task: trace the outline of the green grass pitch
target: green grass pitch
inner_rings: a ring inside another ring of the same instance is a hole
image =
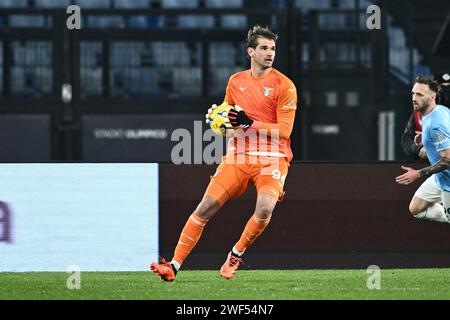
[[[371,275],[364,270],[240,270],[235,279],[227,280],[221,278],[218,271],[181,271],[174,282],[163,282],[151,272],[81,272],[81,288],[77,290],[68,290],[66,284],[69,274],[61,272],[0,273],[0,299],[91,299],[95,300],[102,299],[198,300],[268,300],[339,299],[450,299],[450,268],[432,269],[381,269],[380,289],[368,290],[367,281]]]

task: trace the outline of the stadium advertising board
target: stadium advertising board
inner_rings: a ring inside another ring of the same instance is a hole
[[[194,139],[200,142],[197,149],[201,149],[209,143],[202,140],[203,132],[209,128],[204,123],[204,115],[190,114],[167,114],[165,115],[86,115],[82,117],[82,160],[90,162],[104,161],[109,162],[134,162],[138,161],[153,162],[171,162],[172,149],[181,141],[176,136],[176,132],[186,132],[193,139],[187,143],[194,149]]]
[[[71,266],[77,266],[82,271],[140,271],[147,270],[149,261],[158,259],[158,164],[102,164],[0,164],[0,272],[31,271],[66,271]]]

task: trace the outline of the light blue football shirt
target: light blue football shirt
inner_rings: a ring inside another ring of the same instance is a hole
[[[429,162],[433,165],[441,159],[439,152],[450,148],[450,109],[441,105],[437,105],[433,111],[422,118],[422,142],[427,154]],[[450,192],[450,169],[448,169],[435,174],[434,175],[437,186],[442,190]]]

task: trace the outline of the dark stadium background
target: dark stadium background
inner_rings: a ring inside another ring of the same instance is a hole
[[[400,161],[409,161],[400,149],[400,136],[412,109],[410,95],[411,85],[416,75],[450,71],[450,2],[445,0],[277,0],[0,0],[0,162],[11,163],[112,162],[160,162],[160,251],[170,256],[182,225],[202,195],[214,166],[204,164],[175,166],[171,162],[171,150],[175,143],[169,139],[174,129],[182,127],[194,133],[194,121],[203,121],[208,106],[222,101],[228,77],[233,73],[248,67],[244,42],[248,28],[256,23],[269,26],[280,35],[275,66],[293,80],[298,89],[299,107],[292,139],[294,158],[287,181],[287,198],[276,210],[272,225],[252,250],[251,262],[261,267],[275,267],[274,260],[280,261],[279,267],[365,267],[373,260],[390,267],[419,266],[449,266],[448,226],[413,220],[407,210],[410,198],[418,185],[398,187],[393,178],[400,173]],[[232,244],[253,209],[252,190],[240,201],[230,203],[209,227],[187,267],[200,268],[216,267]],[[80,6],[82,19],[81,30],[68,30],[66,8],[74,4]],[[370,15],[366,11],[371,3],[381,7],[381,29],[367,29],[366,22]],[[229,242],[217,237],[223,226],[232,226]],[[418,162],[410,164],[420,168],[424,163]]]

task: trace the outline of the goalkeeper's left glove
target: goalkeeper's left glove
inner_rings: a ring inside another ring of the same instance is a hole
[[[228,111],[228,117],[231,125],[236,128],[237,127],[245,129],[250,127],[253,123],[254,121],[249,118],[241,107],[237,105],[236,104],[233,108]]]

